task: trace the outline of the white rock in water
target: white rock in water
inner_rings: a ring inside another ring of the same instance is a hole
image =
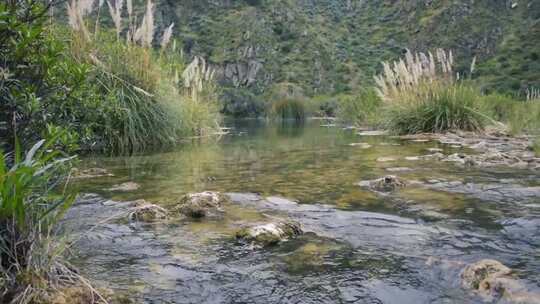
[[[275,244],[295,237],[303,233],[299,223],[288,221],[286,222],[281,222],[271,223],[249,227],[239,230],[236,234],[236,238],[264,246]]]
[[[388,133],[387,131],[381,130],[376,130],[372,131],[365,131],[357,133],[358,135],[365,136],[380,136],[387,135]]]
[[[373,147],[370,144],[366,143],[353,143],[349,144],[349,146],[356,147],[360,147],[362,149],[367,149]]]
[[[140,185],[134,182],[128,182],[117,185],[116,185],[108,189],[108,191],[115,191],[126,192],[138,190],[140,187]]]
[[[380,157],[379,159],[378,157],[376,161],[379,162],[391,162],[396,161],[396,159],[392,157]]]

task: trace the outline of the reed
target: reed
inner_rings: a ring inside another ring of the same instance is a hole
[[[97,304],[105,302],[93,288],[64,261],[65,242],[59,241],[55,231],[56,226],[75,199],[75,194],[66,191],[68,179],[66,177],[72,157],[67,157],[54,148],[60,134],[56,134],[47,140],[40,140],[23,156],[20,146],[16,144],[16,148],[13,154],[0,153],[0,283],[0,300],[4,303],[46,303],[61,289],[71,286],[86,286],[90,298],[94,297]]]
[[[461,76],[454,73],[454,57],[451,51],[439,49],[434,53],[413,53],[408,51],[404,58],[392,63],[383,62],[383,73],[375,77],[376,90],[383,102],[385,109],[384,119],[388,128],[398,133],[442,132],[454,129],[476,131],[483,129],[486,122],[486,115],[482,114],[478,101],[480,95],[476,89],[460,80]],[[472,64],[471,71],[475,70]]]
[[[128,29],[125,33],[125,41],[119,37],[126,21],[122,19],[123,0],[108,1],[109,11],[115,25],[115,37],[108,30],[86,35],[79,24],[72,25],[73,39],[75,45],[72,49],[74,57],[93,66],[95,80],[108,106],[107,122],[100,130],[107,149],[128,152],[155,146],[173,145],[179,141],[181,137],[206,134],[213,130],[219,122],[218,110],[214,105],[217,98],[216,89],[213,79],[214,72],[204,59],[197,56],[186,68],[182,53],[177,51],[176,41],[172,41],[174,23],[167,27],[161,35],[160,50],[156,51],[152,48],[156,33],[154,22],[154,4],[148,0],[140,25],[136,26],[131,0],[127,2]],[[85,15],[72,7],[80,7],[83,0],[72,0],[67,13],[71,19],[85,22]]]

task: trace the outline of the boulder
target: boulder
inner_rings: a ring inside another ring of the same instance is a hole
[[[222,213],[222,209],[221,208],[224,203],[228,201],[228,197],[218,192],[213,192],[208,191],[204,192],[198,193],[193,193],[187,194],[181,197],[177,205],[174,210],[186,216],[196,218],[200,218],[210,216],[218,215]]]
[[[465,288],[471,289],[490,301],[503,299],[507,302],[512,303],[535,304],[540,303],[540,295],[529,292],[526,287],[517,280],[511,276],[511,269],[507,267],[498,261],[489,259],[484,259],[465,267],[461,274],[462,284]]]
[[[133,203],[134,207],[131,210],[128,215],[128,219],[131,221],[152,222],[157,220],[166,219],[168,216],[168,211],[162,207],[154,204],[149,203],[144,200],[138,200]]]
[[[403,180],[396,176],[392,175],[388,175],[378,179],[367,181],[361,181],[358,185],[362,187],[366,187],[379,192],[392,192],[398,189],[406,186],[406,184]]]
[[[279,221],[281,222],[276,222],[253,226],[240,229],[236,234],[237,239],[262,246],[272,245],[295,237],[299,235],[303,234],[300,224],[292,221]]]

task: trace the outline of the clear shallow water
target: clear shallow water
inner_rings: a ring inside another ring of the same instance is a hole
[[[67,225],[82,236],[76,247],[82,259],[75,261],[89,277],[107,282],[116,289],[127,291],[145,303],[447,303],[480,301],[459,287],[459,272],[464,264],[483,258],[495,258],[515,269],[519,278],[533,290],[540,290],[540,198],[503,198],[499,201],[483,200],[474,195],[457,194],[420,187],[410,187],[389,196],[381,196],[355,185],[360,181],[389,174],[388,167],[410,167],[412,172],[394,173],[407,180],[447,179],[479,184],[512,183],[526,187],[540,185],[539,176],[529,171],[515,172],[502,169],[466,170],[448,163],[405,161],[404,157],[428,154],[427,148],[442,148],[446,154],[461,150],[430,142],[417,143],[385,137],[364,137],[340,128],[322,128],[316,120],[299,127],[293,124],[269,125],[259,121],[230,122],[231,134],[220,139],[189,143],[174,151],[133,157],[101,157],[84,159],[83,166],[108,168],[115,176],[80,181],[80,191],[99,195],[84,197],[68,216]],[[150,224],[131,224],[121,220],[105,221],[112,215],[126,212],[123,203],[103,203],[110,199],[118,202],[143,198],[154,203],[169,205],[184,193],[206,190],[235,193],[223,219],[198,221],[172,219],[166,222]],[[290,217],[301,222],[308,233],[300,238],[269,249],[252,249],[236,244],[232,236],[241,225],[265,220],[268,216]],[[141,185],[139,190],[126,193],[111,192],[105,189],[130,180]],[[350,143],[368,142],[372,147],[365,150]],[[394,157],[396,162],[376,162],[379,157]],[[299,203],[273,198],[267,196],[281,196]],[[89,231],[97,221],[104,223]]]

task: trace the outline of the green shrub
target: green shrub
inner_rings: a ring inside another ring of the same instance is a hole
[[[482,111],[491,117],[492,119],[507,125],[508,129],[511,134],[529,133],[536,134],[540,132],[540,102],[534,100],[530,101],[520,100],[504,95],[496,94],[489,94],[480,98]]]
[[[540,102],[528,101],[515,101],[513,106],[509,110],[509,117],[506,123],[508,124],[509,130],[512,134],[522,134],[520,133],[539,134],[540,132]]]
[[[298,85],[291,83],[279,83],[274,85],[266,95],[266,100],[268,100],[267,111],[267,117],[274,119],[293,119],[297,121],[303,121],[307,116],[307,100],[302,89]]]
[[[540,138],[537,137],[533,142],[532,147],[533,152],[534,152],[536,157],[540,157]]]
[[[305,120],[306,116],[306,109],[305,104],[302,100],[296,99],[284,99],[277,101],[273,102],[270,111],[270,117],[285,120],[291,119],[297,121],[301,121]]]
[[[71,132],[73,137],[77,137],[80,142],[91,141],[93,125],[100,123],[100,101],[95,85],[86,79],[92,66],[77,62],[65,54],[65,43],[47,31],[46,19],[42,17],[47,8],[36,2],[21,1],[0,2],[0,137],[6,150],[12,150],[16,135],[20,139],[23,147],[27,147],[38,139],[48,126],[55,125]]]
[[[374,90],[370,89],[363,90],[357,95],[342,95],[338,96],[338,106],[337,117],[342,121],[349,124],[360,125],[376,125],[378,121],[377,112],[381,104],[381,100]]]

